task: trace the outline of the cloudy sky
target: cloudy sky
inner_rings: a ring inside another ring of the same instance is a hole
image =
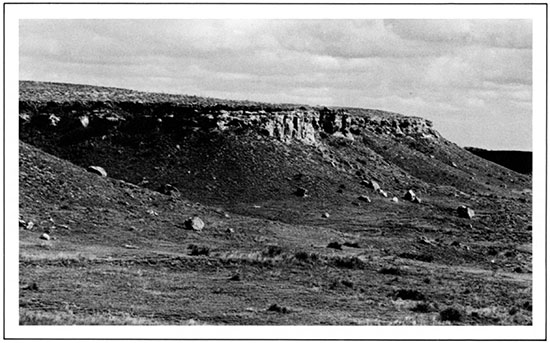
[[[531,136],[532,110],[532,26],[530,20],[493,20],[20,20],[20,79],[80,83],[235,99],[373,108],[428,118],[434,122],[435,128],[447,138],[462,146],[474,146],[492,149],[532,150]]]

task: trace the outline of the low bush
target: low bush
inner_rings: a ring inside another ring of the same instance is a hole
[[[393,267],[384,267],[379,270],[380,275],[381,274],[392,275],[396,275],[398,276],[403,275],[403,271],[400,268],[391,266]]]
[[[339,268],[358,269],[364,269],[366,265],[362,260],[357,257],[353,256],[354,257],[336,257],[331,260],[332,264]]]
[[[426,296],[422,293],[416,290],[404,289],[403,289],[396,291],[393,295],[394,299],[400,298],[404,300],[410,300],[421,301],[426,300]]]
[[[445,309],[440,312],[440,320],[443,321],[457,322],[461,322],[463,318],[462,312],[454,307],[450,307]]]
[[[274,257],[279,255],[282,254],[283,250],[282,247],[274,245],[271,245],[267,247],[267,248],[263,253],[264,256],[270,257]]]
[[[188,247],[189,251],[189,255],[196,256],[204,255],[205,256],[209,256],[210,252],[210,248],[206,246],[199,246],[194,244],[190,244]]]

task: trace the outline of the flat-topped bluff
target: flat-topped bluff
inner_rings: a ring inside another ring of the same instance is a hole
[[[167,131],[173,132],[179,130],[208,130],[229,131],[238,133],[253,131],[265,136],[272,137],[284,142],[298,141],[308,144],[317,144],[319,136],[331,135],[350,140],[368,130],[374,133],[398,137],[411,136],[433,139],[441,136],[433,129],[430,121],[416,117],[408,117],[384,111],[352,108],[333,108],[286,104],[274,104],[246,101],[238,101],[182,95],[143,92],[114,88],[44,82],[20,81],[19,113],[22,123],[54,126],[60,131],[68,133],[79,128],[103,131],[124,127],[128,128]]]

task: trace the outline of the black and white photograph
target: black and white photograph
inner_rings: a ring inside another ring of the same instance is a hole
[[[546,333],[546,202],[547,4],[347,4],[63,4],[4,4],[5,189],[4,276],[4,338],[247,339],[545,339]]]

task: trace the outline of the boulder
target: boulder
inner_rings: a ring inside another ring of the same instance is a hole
[[[388,193],[385,191],[381,189],[377,189],[379,190],[377,191],[380,195],[384,197],[388,197]]]
[[[326,212],[321,216],[324,218],[329,218],[330,216],[331,215],[327,212]]]
[[[405,193],[404,198],[405,200],[413,202],[412,201],[417,198],[416,197],[415,193],[411,190],[409,190]]]
[[[381,188],[377,182],[372,180],[363,180],[362,183],[365,186],[374,190],[374,191],[378,191],[382,189]]]
[[[178,189],[170,184],[165,184],[159,188],[159,192],[164,194],[167,195],[179,195],[180,193]]]
[[[298,187],[296,191],[295,190],[295,195],[302,197],[306,197],[308,192],[308,190],[302,187]]]
[[[398,198],[397,197],[393,197],[391,200],[392,202],[397,203],[398,203]]]
[[[204,228],[205,225],[203,221],[199,217],[195,216],[186,220],[184,223],[185,228],[189,230],[200,231]]]
[[[90,166],[87,168],[87,172],[88,171],[95,174],[99,175],[103,177],[107,177],[107,174],[104,168],[97,166]]]
[[[49,234],[45,233],[43,233],[39,238],[43,240],[50,240],[51,238]]]
[[[368,196],[364,195],[362,195],[358,197],[358,200],[370,203],[371,201],[371,200]]]
[[[471,219],[474,217],[475,213],[472,209],[466,206],[462,205],[457,208],[457,212],[458,216],[462,218]]]

